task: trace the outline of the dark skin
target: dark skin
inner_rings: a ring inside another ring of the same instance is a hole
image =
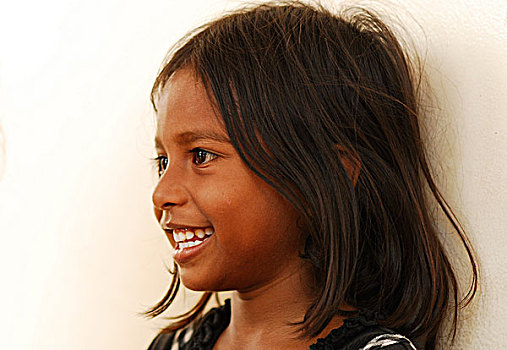
[[[155,214],[160,221],[162,210],[170,211],[172,218],[170,223],[180,227],[213,228],[214,232],[196,253],[188,254],[183,258],[176,253],[175,260],[178,264],[183,284],[190,289],[204,291],[233,290],[231,322],[215,345],[214,349],[306,349],[320,337],[326,336],[331,330],[340,326],[344,320],[337,315],[317,337],[301,339],[289,323],[301,321],[312,301],[311,288],[312,275],[311,267],[298,256],[303,249],[305,235],[297,225],[297,212],[281,195],[254,174],[243,162],[231,144],[220,119],[217,115],[201,82],[196,79],[194,72],[188,69],[182,69],[174,74],[165,87],[158,105],[156,145],[161,169],[160,180],[153,194]],[[167,236],[173,248],[175,243],[172,233]],[[348,170],[357,169],[349,163],[344,162]],[[350,171],[350,175],[355,179],[355,171]]]

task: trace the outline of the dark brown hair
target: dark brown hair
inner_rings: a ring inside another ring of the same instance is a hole
[[[381,324],[410,337],[425,339],[427,349],[433,349],[447,313],[452,312],[452,334],[455,335],[460,296],[457,278],[439,238],[435,220],[430,213],[432,203],[437,203],[459,237],[470,260],[473,278],[470,288],[461,302],[466,305],[476,293],[478,273],[471,246],[461,225],[435,185],[428,163],[420,131],[419,121],[421,113],[418,97],[418,72],[391,30],[376,16],[365,10],[353,9],[336,16],[322,7],[293,3],[265,4],[232,13],[200,28],[182,40],[168,56],[152,90],[152,100],[155,110],[157,98],[169,78],[179,69],[190,67],[205,85],[221,116],[234,147],[250,169],[289,200],[298,211],[308,234],[306,248],[301,257],[313,264],[315,275],[315,299],[299,327],[306,336],[317,336],[345,302],[357,308],[377,311],[385,316]],[[196,306],[161,332],[167,332],[181,328],[200,315],[211,295],[208,291]],[[178,290],[179,278],[176,265],[173,280],[167,295],[146,314],[156,316],[168,308]],[[360,174],[354,187],[342,163],[343,156],[360,163]]]

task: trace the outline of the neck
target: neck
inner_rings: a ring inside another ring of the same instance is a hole
[[[298,326],[293,323],[301,322],[312,302],[312,295],[306,292],[309,288],[302,277],[301,269],[254,289],[234,292],[231,302],[231,320],[229,325],[217,342],[215,349],[221,349],[240,348],[244,349],[277,348],[306,349],[320,337],[326,336],[331,329],[338,327],[342,324],[343,319],[339,317],[333,319],[323,332],[314,338],[307,337],[303,338],[298,331]]]

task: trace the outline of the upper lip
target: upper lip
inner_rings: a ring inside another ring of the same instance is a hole
[[[167,225],[166,225],[163,223],[161,223],[162,229],[166,230],[183,229],[203,229],[207,227],[210,227],[210,225],[206,226],[200,226],[184,225],[175,223],[171,223]]]

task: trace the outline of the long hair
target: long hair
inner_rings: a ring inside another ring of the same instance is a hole
[[[181,41],[168,56],[153,86],[152,99],[155,110],[158,97],[170,77],[181,68],[191,68],[204,84],[224,123],[233,145],[244,162],[251,170],[285,197],[295,207],[308,234],[305,249],[300,256],[312,264],[315,278],[314,301],[299,326],[305,336],[314,336],[320,333],[344,303],[384,314],[381,324],[410,337],[425,339],[427,349],[433,349],[447,314],[451,311],[453,323],[451,332],[454,338],[460,302],[467,304],[476,293],[478,272],[471,246],[461,225],[439,191],[432,176],[420,132],[420,108],[417,87],[417,71],[392,31],[375,15],[365,10],[354,9],[335,16],[324,8],[295,3],[265,4],[235,12],[199,28]],[[465,297],[461,301],[457,277],[442,244],[430,209],[433,202],[437,203],[461,241],[470,259],[473,280]],[[212,294],[206,291],[199,304],[161,332],[169,332],[182,327],[199,316]],[[156,316],[167,309],[178,289],[179,277],[176,270],[169,290],[164,298],[146,314]],[[352,160],[360,169],[357,183],[353,184],[343,164],[344,159]]]

